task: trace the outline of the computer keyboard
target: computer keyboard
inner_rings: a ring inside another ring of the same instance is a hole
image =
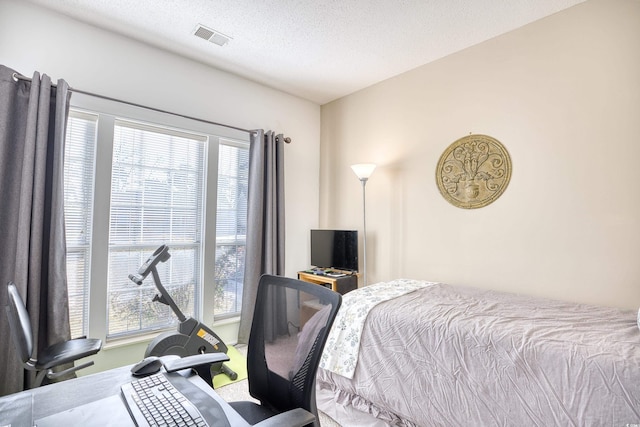
[[[176,389],[162,373],[134,380],[121,386],[121,390],[129,410],[137,426],[188,426],[203,427],[208,425],[198,409],[177,389]]]

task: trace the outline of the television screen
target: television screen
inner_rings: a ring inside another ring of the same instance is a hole
[[[356,230],[311,230],[311,265],[320,268],[332,268],[341,270],[358,271],[358,236]]]

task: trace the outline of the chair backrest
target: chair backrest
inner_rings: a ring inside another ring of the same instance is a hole
[[[264,405],[278,412],[296,408],[303,408],[317,416],[315,401],[315,377],[324,345],[342,299],[341,295],[324,286],[278,276],[265,275],[260,278],[253,320],[248,344],[247,355],[248,380],[250,394]]]
[[[18,354],[21,361],[25,364],[29,361],[32,355],[34,346],[31,325],[28,312],[14,282],[9,282],[7,286],[8,292],[8,305],[6,308],[12,337]]]

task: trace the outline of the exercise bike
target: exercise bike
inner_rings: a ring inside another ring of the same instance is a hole
[[[161,245],[153,253],[138,270],[137,274],[129,274],[129,279],[137,285],[141,285],[150,272],[151,273],[156,287],[160,293],[155,295],[152,301],[168,305],[179,319],[177,331],[168,331],[160,334],[149,343],[145,352],[145,357],[152,356],[158,356],[175,355],[183,357],[207,353],[227,353],[228,348],[219,336],[208,327],[194,318],[185,316],[161,283],[156,267],[159,262],[166,262],[170,257],[168,245]],[[216,362],[211,365],[209,373],[211,377],[223,373],[233,380],[237,380],[237,374],[222,362]]]

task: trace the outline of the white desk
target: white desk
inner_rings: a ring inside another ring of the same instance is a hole
[[[135,425],[133,421],[128,415],[124,401],[120,396],[120,386],[135,379],[130,372],[130,366],[127,366],[69,380],[6,396],[0,398],[0,426],[23,427],[33,427],[36,421],[48,416],[82,407],[82,411],[78,410],[73,425],[86,425],[86,419],[81,417],[89,411],[95,412],[95,425],[103,426],[110,425]],[[188,381],[202,391],[202,399],[212,398],[219,404],[227,418],[229,424],[234,427],[239,426],[249,426],[249,424],[204,381],[198,375],[188,375]],[[112,404],[118,397],[122,402],[121,408]],[[225,420],[221,420],[220,425],[226,425]],[[167,375],[181,375],[175,373]]]

